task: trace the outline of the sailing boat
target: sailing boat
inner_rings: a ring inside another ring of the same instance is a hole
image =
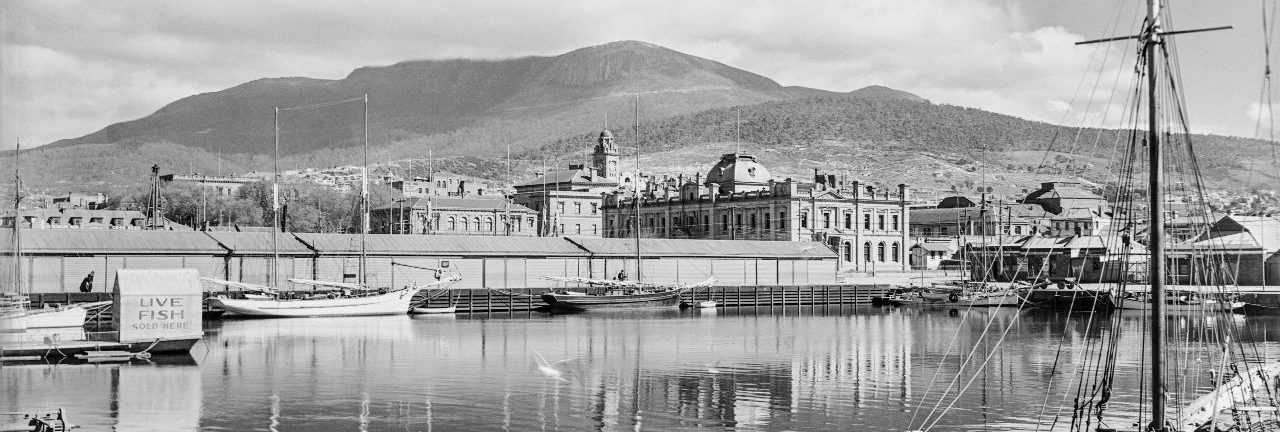
[[[54,328],[83,327],[89,310],[79,305],[69,305],[31,309],[29,300],[22,292],[23,277],[22,270],[21,216],[19,205],[21,201],[20,153],[21,149],[19,142],[15,154],[15,188],[13,213],[12,240],[14,244],[12,278],[4,282],[13,287],[11,291],[6,289],[0,296],[0,332],[14,332],[37,328]]]
[[[686,290],[711,286],[715,281],[714,275],[700,282],[691,284],[648,284],[643,282],[641,242],[640,237],[640,207],[642,196],[640,189],[639,151],[640,147],[639,99],[637,94],[635,106],[636,156],[636,177],[632,184],[634,207],[634,222],[632,226],[635,243],[636,280],[627,280],[625,270],[620,271],[616,279],[600,279],[577,277],[545,277],[544,279],[562,282],[581,284],[593,287],[606,287],[605,293],[593,294],[579,291],[557,290],[541,295],[542,300],[554,310],[575,311],[606,309],[628,309],[677,308],[680,304],[680,297]]]
[[[282,109],[287,111],[311,109],[358,101],[363,102],[363,149],[364,153],[361,196],[361,238],[359,284],[301,279],[289,279],[291,283],[306,285],[327,289],[327,293],[298,297],[284,295],[274,287],[205,278],[211,283],[237,287],[254,293],[241,299],[220,296],[213,298],[213,303],[231,313],[250,316],[269,317],[338,316],[390,315],[407,313],[411,302],[418,289],[413,287],[382,289],[370,288],[366,278],[367,234],[369,228],[368,163],[368,94],[360,98],[321,103]],[[278,271],[279,261],[277,233],[280,229],[279,180],[279,113],[283,110],[276,106],[273,119],[274,137],[273,169],[274,173],[272,188],[273,197],[272,262],[272,281],[279,280]]]
[[[443,268],[423,267],[392,261],[393,280],[394,282],[394,267],[399,266],[431,271],[435,280],[424,284],[414,282],[410,285],[421,292],[426,290],[429,294],[424,299],[410,309],[409,314],[451,314],[456,313],[457,309],[453,296],[452,290],[445,288],[462,280],[462,276],[457,271],[447,271]],[[449,299],[448,306],[430,306],[430,300],[440,295],[447,295]]]

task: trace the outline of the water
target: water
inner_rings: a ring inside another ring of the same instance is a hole
[[[502,314],[491,317],[410,316],[213,321],[192,354],[121,365],[49,364],[0,366],[0,412],[67,408],[72,421],[88,430],[394,430],[398,431],[503,430],[686,430],[710,428],[732,430],[904,430],[938,418],[937,430],[1033,430],[1037,418],[1052,419],[1079,368],[1089,360],[1084,348],[1100,341],[1099,319],[1091,326],[1087,315],[978,309],[967,315],[951,309],[839,308],[797,308],[550,315],[535,313]],[[1250,331],[1260,354],[1274,358],[1280,347],[1266,333],[1280,328],[1276,318],[1173,318],[1170,325],[1192,338],[1176,344],[1182,379],[1171,386],[1186,395],[1209,385],[1204,372],[1217,362],[1212,350],[1199,344],[1203,331],[1223,325]],[[1129,349],[1117,359],[1117,390],[1108,412],[1131,414],[1124,420],[1133,423],[1140,399],[1129,390],[1138,386],[1142,320],[1125,319],[1120,342]],[[952,388],[968,387],[961,399],[937,397],[958,376]],[[955,351],[976,348],[976,360],[962,368]],[[550,367],[539,369],[539,355]]]

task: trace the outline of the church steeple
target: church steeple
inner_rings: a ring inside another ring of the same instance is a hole
[[[618,183],[621,179],[621,174],[619,170],[619,151],[611,131],[606,129],[601,132],[597,140],[597,144],[594,149],[593,156],[593,165],[602,177]]]

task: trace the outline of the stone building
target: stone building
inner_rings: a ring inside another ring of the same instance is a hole
[[[537,236],[535,211],[511,202],[504,198],[428,196],[412,201],[400,201],[370,211],[371,233],[402,234],[480,235],[485,236]]]
[[[167,174],[159,177],[160,181],[166,184],[171,183],[179,183],[196,184],[206,188],[212,194],[222,196],[235,196],[238,190],[242,187],[248,184],[257,183],[265,180],[269,181],[271,177],[255,176],[239,176],[233,175],[229,176],[193,174],[195,175]]]
[[[598,237],[602,235],[603,225],[602,198],[604,194],[616,192],[622,183],[631,183],[631,177],[619,170],[619,152],[611,132],[606,130],[601,132],[594,150],[592,167],[585,167],[580,164],[570,164],[567,169],[547,172],[528,182],[515,185],[516,193],[512,196],[515,203],[533,210],[537,218],[536,234],[540,236],[562,236],[566,235]]]
[[[17,212],[23,221],[19,228],[26,229],[127,229],[138,230],[147,229],[147,218],[142,212],[134,210],[94,210],[86,209],[57,208],[53,209],[22,209]],[[14,217],[11,212],[0,219],[3,228],[10,229],[14,227]]]
[[[813,183],[773,179],[767,168],[752,155],[728,153],[708,172],[705,180],[679,178],[675,183],[679,187],[668,187],[665,182],[652,182],[640,188],[641,198],[638,211],[633,193],[614,193],[604,198],[604,237],[625,238],[636,235],[636,216],[639,212],[639,236],[649,238],[677,238],[784,241],[820,241],[838,253],[842,267],[851,266],[860,271],[873,271],[877,269],[907,269],[908,198],[905,185],[899,185],[896,191],[882,190],[855,182],[840,182],[832,175],[816,175]]]

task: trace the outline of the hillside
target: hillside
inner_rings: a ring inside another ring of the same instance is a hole
[[[360,68],[338,81],[295,77],[261,79],[216,92],[194,95],[174,102],[141,119],[114,124],[86,136],[58,141],[46,147],[57,148],[80,144],[141,143],[167,142],[218,153],[271,154],[273,107],[289,107],[369,95],[371,142],[384,143],[469,129],[496,131],[511,137],[503,142],[518,147],[538,144],[605,121],[606,115],[627,116],[633,95],[639,94],[646,100],[646,111],[653,119],[723,107],[829,93],[821,90],[784,87],[768,78],[710,60],[642,42],[626,41],[584,48],[553,57],[527,57],[504,60],[456,60],[408,61],[389,66]],[[360,139],[361,104],[355,103],[301,112],[281,112],[282,153],[296,154],[355,145]],[[471,155],[492,148],[484,143],[447,150]]]

